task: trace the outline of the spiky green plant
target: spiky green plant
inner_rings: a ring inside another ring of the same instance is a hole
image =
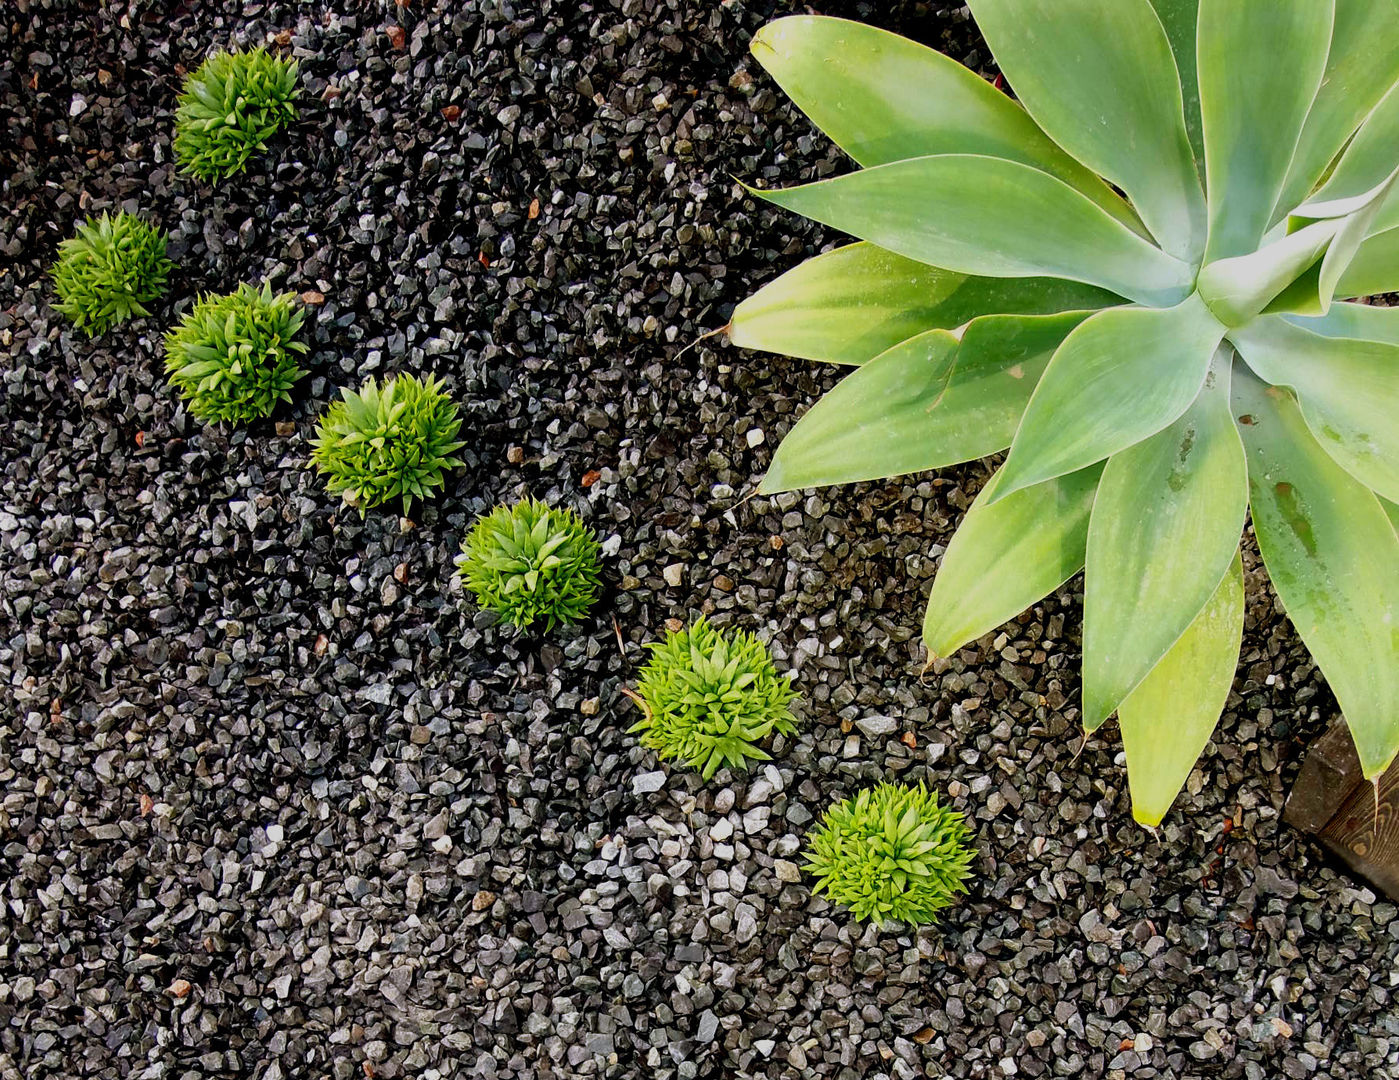
[[[55,308],[92,337],[135,316],[149,316],[146,305],[164,296],[168,274],[173,265],[166,255],[166,237],[164,232],[125,210],[114,215],[105,212],[76,227],[76,235],[59,243],[59,258],[51,272],[59,302]]]
[[[848,906],[856,919],[882,922],[893,918],[912,925],[928,924],[965,889],[974,854],[968,829],[959,813],[942,806],[923,784],[907,787],[886,782],[830,807],[810,840],[806,867],[818,880],[813,892],[824,892],[832,901]]]
[[[456,438],[461,426],[457,407],[433,375],[424,380],[407,374],[388,378],[381,387],[371,375],[357,392],[344,388],[341,399],[330,404],[319,421],[312,451],[312,462],[326,480],[328,489],[364,514],[370,508],[399,497],[406,516],[413,498],[428,499],[433,489],[444,485],[446,471],[464,464],[453,454],[465,444]]]
[[[181,171],[203,180],[221,180],[244,171],[253,155],[265,150],[268,140],[294,121],[298,115],[296,106],[298,65],[295,60],[283,60],[261,46],[245,52],[219,51],[211,55],[187,78],[177,104],[174,152]]]
[[[528,496],[512,506],[500,506],[478,519],[464,541],[458,571],[482,608],[493,611],[522,630],[543,619],[546,631],[558,624],[570,625],[581,621],[598,596],[600,584],[600,547],[594,534],[571,509],[551,507]]]
[[[276,295],[266,280],[260,289],[243,283],[232,294],[203,296],[165,338],[165,367],[172,383],[189,402],[194,416],[207,423],[244,422],[268,416],[280,401],[290,401],[292,386],[307,373],[298,364],[307,347],[294,339],[304,320],[292,293]]]
[[[656,751],[660,758],[678,760],[700,771],[706,781],[722,766],[746,768],[750,759],[768,760],[769,755],[757,744],[774,732],[792,736],[796,725],[789,706],[796,695],[789,680],[777,673],[766,645],[742,628],[723,632],[701,617],[688,627],[668,633],[663,641],[649,644],[653,654],[643,670],[635,691],[626,691],[643,711],[643,717],[629,730],[641,733],[641,744]]]
[[[1116,710],[1123,734],[1135,817],[1159,823],[1211,735],[1232,686],[1245,608],[1239,541],[1248,510],[1274,587],[1344,710],[1367,778],[1380,775],[1399,751],[1399,310],[1339,301],[1399,287],[1399,48],[1399,5],[1360,0],[968,0],[1018,103],[951,60],[905,39],[851,22],[798,16],[773,22],[756,34],[751,50],[795,101],[862,169],[826,181],[755,195],[860,238],[791,271],[737,307],[729,330],[736,344],[857,367],[794,426],[775,454],[760,491],[771,493],[939,468],[1010,449],[948,547],[932,590],[923,632],[930,654],[944,657],[1010,619],[1086,567],[1082,723],[1091,733]]]

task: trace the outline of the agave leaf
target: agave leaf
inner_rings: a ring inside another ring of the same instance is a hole
[[[1399,499],[1399,419],[1394,406],[1399,400],[1399,344],[1319,336],[1284,320],[1264,319],[1233,333],[1234,343],[1250,367],[1268,383],[1290,387],[1296,392],[1304,419],[1313,436],[1331,457],[1362,484],[1390,500]]]
[[[1399,749],[1399,550],[1399,536],[1377,497],[1335,463],[1313,438],[1294,400],[1285,389],[1270,387],[1240,367],[1233,380],[1234,409],[1249,458],[1250,504],[1259,548],[1276,591],[1291,620],[1326,677],[1347,720],[1366,778],[1375,778],[1391,764]]]
[[[1207,212],[1184,116],[1180,82],[1167,34],[1148,0],[969,0],[973,16],[1020,101],[1044,130],[1075,158],[1125,191],[1150,231],[1169,254],[1191,261],[1204,247]]]
[[[1399,503],[1392,502],[1381,497],[1380,500],[1382,507],[1395,529],[1399,531]]]
[[[1347,298],[1399,291],[1399,226],[1369,236],[1360,246],[1336,286],[1335,296]]]
[[[1089,310],[1122,303],[1121,299],[1095,287],[1053,278],[980,278],[942,270],[861,241],[818,255],[777,278],[736,307],[728,329],[730,341],[738,346],[808,359],[845,364],[862,364],[893,346],[931,329],[952,329],[986,314],[1047,314],[1072,310]]]
[[[1230,409],[1229,388],[1233,349],[1220,348],[1196,401],[1174,424],[1109,459],[1094,502],[1087,544],[1083,644],[1083,725],[1088,732],[1096,729],[1160,661],[1209,601],[1237,551],[1247,508],[1247,464]]]
[[[1006,622],[1063,584],[1083,567],[1089,517],[1102,466],[1095,466],[1024,489],[993,504],[988,497],[989,486],[978,495],[948,546],[934,581],[922,629],[930,657],[945,656]]]
[[[1382,181],[1393,165],[1394,147],[1399,144],[1399,82],[1396,83],[1365,121],[1339,160],[1333,172],[1311,201],[1333,199],[1362,193]],[[1372,50],[1379,55],[1391,55],[1394,50]]]
[[[1181,416],[1198,395],[1225,330],[1196,295],[1171,309],[1117,308],[1096,313],[1070,333],[1049,364],[1026,409],[1006,463],[997,478],[993,499],[1101,461],[1161,430]]]
[[[1298,210],[1298,217],[1338,210],[1345,214],[1342,224],[1326,252],[1320,270],[1318,285],[1321,314],[1326,314],[1335,294],[1338,283],[1364,241],[1384,216],[1394,219],[1389,222],[1390,227],[1399,222],[1399,205],[1391,197],[1399,177],[1399,168],[1395,168],[1379,184],[1357,196],[1334,199],[1329,202],[1314,200]]]
[[[758,490],[763,494],[919,472],[986,456],[1009,446],[1025,407],[1051,355],[1071,329],[1087,317],[1082,312],[1048,316],[990,316],[972,321],[961,335],[936,329],[895,346],[848,376],[804,415],[781,443]]]
[[[1237,554],[1208,602],[1173,646],[1117,710],[1126,756],[1133,815],[1136,822],[1153,828],[1159,824],[1185,782],[1213,732],[1228,697],[1238,662],[1244,615],[1244,587],[1241,558]]]
[[[1095,285],[1139,302],[1156,305],[1177,303],[1189,294],[1195,273],[1189,266],[1155,248],[1062,181],[1021,163],[977,155],[939,155],[906,160],[811,184],[771,191],[749,189],[751,194],[915,260],[962,273],[993,277],[1051,276]]]
[[[859,164],[868,167],[921,156],[954,153],[979,154],[1021,162],[1056,176],[1083,193],[1125,225],[1146,235],[1132,210],[1102,179],[1068,155],[1043,132],[1018,104],[958,62],[907,38],[857,22],[820,16],[791,16],[768,23],[753,37],[750,51],[808,117]]]
[[[1343,146],[1346,151],[1318,198],[1330,187],[1337,192],[1356,194],[1380,182],[1393,166],[1395,140],[1399,133],[1399,101],[1392,89],[1399,78],[1399,50],[1387,45],[1399,38],[1399,4],[1369,0],[1336,0],[1333,33],[1325,73],[1304,125],[1274,213],[1275,221],[1306,197]]]
[[[1392,168],[1375,183],[1359,191],[1348,192],[1342,189],[1320,192],[1291,212],[1293,218],[1311,221],[1353,215],[1367,209],[1377,210],[1384,204],[1386,196],[1390,193],[1397,169]],[[1382,231],[1386,223],[1382,223],[1378,231]],[[1390,219],[1387,224],[1391,226],[1395,223]]]
[[[1252,253],[1270,226],[1273,208],[1281,195],[1298,141],[1328,62],[1335,0],[1201,0],[1198,27],[1198,66],[1205,147],[1210,226],[1206,263]]]
[[[1205,162],[1197,69],[1197,32],[1199,0],[1150,0],[1165,30],[1175,58],[1183,99],[1185,122],[1194,157],[1198,167],[1202,172]]]
[[[1249,321],[1302,278],[1306,270],[1321,261],[1346,219],[1328,219],[1318,221],[1248,254],[1222,259],[1204,266],[1196,280],[1199,293],[1217,317],[1227,325],[1235,326]],[[1320,314],[1320,272],[1312,279],[1304,279],[1305,287],[1292,302],[1301,304],[1313,298]]]

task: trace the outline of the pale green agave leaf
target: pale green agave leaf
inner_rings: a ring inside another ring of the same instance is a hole
[[[1148,0],[970,0],[971,13],[1017,96],[1041,127],[1066,151],[1125,192],[1155,238],[1168,254],[1192,260],[1203,250],[1207,215],[1204,198],[1186,127],[1179,77],[1167,34]]]
[[[1396,82],[1360,128],[1338,161],[1334,170],[1310,201],[1327,201],[1358,195],[1381,183],[1392,170],[1396,148],[1399,144],[1399,82]],[[1374,56],[1399,56],[1399,50],[1366,50]]]
[[[1269,384],[1293,388],[1310,433],[1333,459],[1364,485],[1390,500],[1399,499],[1399,372],[1399,344],[1320,336],[1284,320],[1266,319],[1234,332],[1231,338],[1250,368]]]
[[[1399,49],[1376,45],[1399,40],[1399,5],[1387,0],[1336,0],[1333,30],[1326,69],[1297,144],[1284,185],[1275,206],[1275,220],[1304,199],[1344,146],[1346,151],[1325,185],[1336,189],[1330,194],[1356,194],[1381,182],[1392,167],[1399,126],[1399,101],[1384,102],[1399,79]]]
[[[1288,322],[1300,328],[1322,336],[1388,343],[1399,345],[1399,308],[1341,302],[1333,304],[1326,316],[1312,317],[1290,315],[1282,317]]]
[[[807,412],[782,442],[759,489],[762,494],[903,475],[988,456],[1009,446],[1026,404],[1053,351],[1087,313],[1081,312],[1042,317],[990,316],[972,321],[960,335],[939,329],[912,338],[883,353],[846,378]]]
[[[1399,291],[1399,226],[1370,236],[1362,243],[1338,282],[1335,292],[1338,297],[1349,298]]]
[[[1144,240],[1077,191],[1048,174],[1017,162],[977,155],[937,155],[906,160],[823,181],[780,190],[747,189],[753,195],[917,261],[963,273],[991,277],[1049,276],[1087,283],[1148,305],[1175,304],[1190,294],[1194,270]]]
[[[983,278],[951,272],[900,256],[863,241],[815,256],[773,281],[736,306],[727,332],[734,345],[818,361],[857,365],[924,331],[956,328],[986,314],[1051,314],[1063,311],[1092,310],[1123,303],[1122,298],[1091,286],[1054,278]]]
[[[1243,628],[1245,591],[1240,557],[1236,552],[1230,565],[1208,602],[1162,659],[1119,707],[1118,714],[1126,759],[1133,816],[1141,824],[1152,828],[1160,824],[1210,739],[1227,701],[1237,667]]]
[[[1340,282],[1366,238],[1378,227],[1382,230],[1384,215],[1394,213],[1389,208],[1399,209],[1399,204],[1392,197],[1399,174],[1399,168],[1395,168],[1378,184],[1359,195],[1328,200],[1314,200],[1298,210],[1298,218],[1313,216],[1322,217],[1333,214],[1344,218],[1325,254],[1318,275],[1319,314],[1326,314]]]
[[[1247,465],[1231,411],[1229,389],[1233,350],[1220,348],[1195,403],[1169,427],[1110,458],[1099,486],[1088,532],[1083,633],[1083,725],[1094,731],[1158,663],[1210,600],[1238,549],[1248,502]]]
[[[1326,677],[1348,723],[1366,779],[1381,775],[1399,752],[1399,535],[1377,497],[1335,463],[1313,438],[1294,400],[1286,390],[1268,385],[1241,368],[1233,380],[1234,411],[1249,459],[1250,506],[1259,548],[1275,590],[1296,629]]]
[[[765,24],[752,39],[750,51],[812,122],[863,167],[936,154],[977,154],[1017,161],[1050,173],[1079,190],[1114,217],[1137,231],[1142,227],[1128,204],[1094,173],[1075,160],[1041,130],[1022,107],[958,62],[907,38],[858,22],[821,16],[790,16]]]
[[[1185,123],[1198,171],[1202,176],[1205,160],[1197,69],[1197,31],[1199,0],[1150,0],[1166,32],[1175,60],[1183,100]]]
[[[1198,69],[1205,150],[1210,229],[1206,263],[1252,253],[1268,230],[1302,132],[1325,71],[1329,57],[1335,0],[1201,0],[1198,27]]]
[[[1093,315],[1070,334],[1053,357],[1027,407],[1006,463],[996,480],[993,499],[1098,462],[1158,432],[1178,419],[1198,396],[1225,330],[1196,294],[1170,310],[1127,307],[1106,310]]]
[[[931,657],[946,656],[1011,619],[1059,587],[1083,568],[1090,513],[1103,466],[1098,465],[1025,489],[994,503],[987,498],[989,487],[977,497],[944,553],[929,599],[922,633]]]

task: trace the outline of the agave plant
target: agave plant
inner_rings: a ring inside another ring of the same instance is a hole
[[[860,239],[802,264],[739,305],[728,330],[735,344],[856,368],[790,430],[760,487],[763,493],[882,478],[1010,452],[947,548],[931,593],[923,632],[930,654],[945,656],[1003,623],[1085,568],[1082,724],[1091,733],[1116,711],[1125,743],[1134,816],[1159,823],[1210,737],[1233,684],[1245,607],[1239,543],[1248,513],[1276,593],[1327,679],[1348,721],[1366,778],[1378,778],[1399,750],[1399,311],[1349,301],[1399,287],[1399,52],[1374,44],[1399,39],[1399,5],[1362,0],[968,0],[1017,101],[953,61],[906,39],[849,21],[793,16],[762,28],[751,50],[805,113],[863,168],[819,183],[753,194]]]

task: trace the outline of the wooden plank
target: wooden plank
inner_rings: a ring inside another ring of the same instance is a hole
[[[1329,852],[1357,874],[1394,899],[1399,899],[1399,762],[1381,777],[1378,787],[1364,780],[1351,738],[1343,721],[1339,720],[1313,745],[1285,806],[1284,820],[1313,837]]]

